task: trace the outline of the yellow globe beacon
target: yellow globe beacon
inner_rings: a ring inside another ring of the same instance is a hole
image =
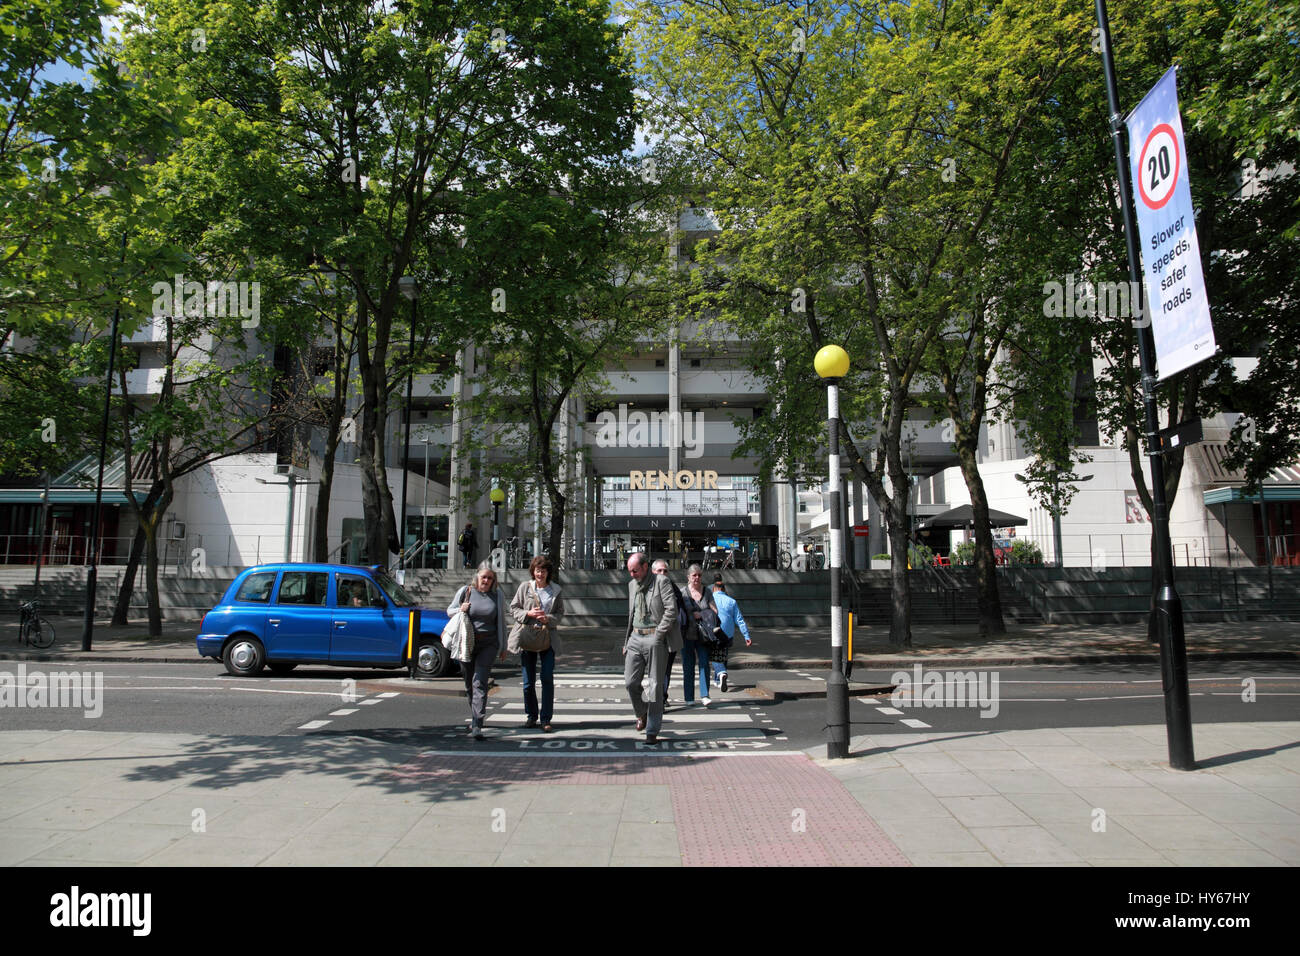
[[[823,378],[840,378],[846,375],[849,369],[850,362],[849,357],[845,350],[839,346],[834,344],[825,346],[819,350],[814,359],[814,366],[819,376]]]

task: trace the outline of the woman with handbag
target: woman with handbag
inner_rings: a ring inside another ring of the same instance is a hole
[[[551,732],[554,700],[554,662],[558,647],[556,632],[558,621],[563,612],[559,586],[550,579],[554,566],[547,555],[537,555],[529,564],[530,579],[521,583],[510,605],[510,612],[515,622],[510,634],[509,649],[521,657],[525,707],[527,718],[524,727],[533,728],[540,724],[544,732]],[[542,697],[540,711],[535,687],[540,664]]]
[[[687,586],[682,592],[684,602],[691,625],[683,636],[683,647],[681,652],[684,678],[684,698],[688,706],[693,703],[697,669],[701,701],[701,706],[708,707],[712,703],[709,696],[710,650],[713,645],[713,628],[719,624],[716,607],[711,594],[702,584],[702,570],[699,564],[691,564],[687,572]]]
[[[491,668],[494,660],[505,661],[504,621],[507,613],[498,588],[496,574],[489,562],[485,561],[479,566],[471,584],[460,588],[447,609],[448,615],[464,613],[473,629],[474,641],[472,656],[469,661],[461,664],[470,705],[470,730],[475,740],[482,740]]]

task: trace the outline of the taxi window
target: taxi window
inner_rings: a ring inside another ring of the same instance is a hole
[[[253,573],[245,579],[235,596],[236,601],[247,602],[268,603],[276,575],[276,571]]]
[[[326,605],[328,576],[326,572],[285,571],[282,576],[277,603],[282,604],[314,605],[321,606]]]
[[[383,596],[377,587],[368,577],[356,575],[337,574],[337,593],[336,602],[338,608],[371,608],[376,599],[382,600]]]

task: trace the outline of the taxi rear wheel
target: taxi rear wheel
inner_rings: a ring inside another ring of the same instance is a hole
[[[248,635],[240,635],[232,639],[227,645],[223,654],[223,659],[227,672],[233,676],[242,677],[256,676],[262,669],[265,662],[265,651],[260,641]]]

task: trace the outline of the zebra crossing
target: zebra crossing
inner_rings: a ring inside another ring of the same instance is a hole
[[[489,699],[484,742],[469,742],[471,749],[548,753],[631,753],[738,752],[780,749],[788,739],[767,715],[766,702],[734,691],[724,696],[715,689],[710,708],[683,703],[680,676],[671,688],[658,744],[645,744],[644,733],[635,730],[635,718],[621,672],[596,671],[555,677],[555,701],[551,732],[524,727],[527,718],[521,682],[516,678],[503,682]],[[448,734],[447,739],[463,739],[466,734]]]

